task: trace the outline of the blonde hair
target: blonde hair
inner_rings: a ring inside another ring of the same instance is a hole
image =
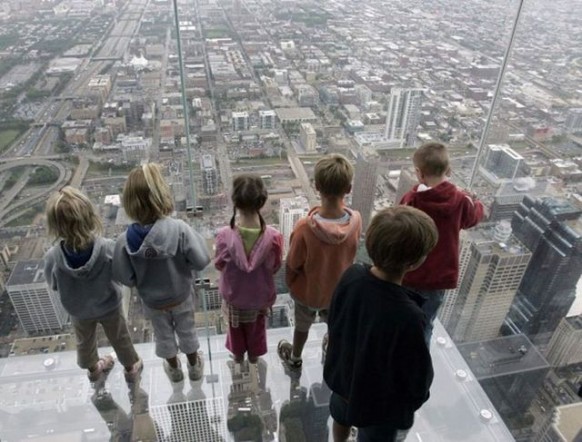
[[[417,263],[436,246],[438,239],[438,232],[434,221],[425,213],[415,208],[408,206],[397,206],[382,210],[375,215],[368,228],[365,241],[368,254],[375,266],[384,272],[391,275],[399,275],[405,273],[407,268]]]
[[[51,195],[47,201],[46,210],[47,224],[49,235],[56,239],[61,238],[64,240],[66,246],[74,251],[79,251],[87,249],[94,241],[95,237],[102,232],[102,224],[94,206],[87,196],[77,189],[70,186],[66,186],[59,191]]]
[[[333,154],[324,157],[318,161],[315,167],[315,184],[318,191],[322,194],[328,196],[342,196],[350,192],[354,171],[353,167],[345,156],[338,154]]]
[[[142,225],[151,224],[157,220],[172,213],[173,209],[173,201],[170,190],[162,175],[160,166],[155,163],[149,163],[136,167],[131,171],[125,184],[122,196],[122,204],[128,216]]]
[[[422,145],[416,150],[413,156],[413,163],[422,173],[428,176],[439,177],[447,173],[449,166],[449,158],[447,149],[445,145],[437,142],[430,142]]]

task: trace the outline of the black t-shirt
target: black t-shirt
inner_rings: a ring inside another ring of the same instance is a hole
[[[416,293],[395,284],[381,280],[372,275],[369,266],[354,264],[344,273],[333,295],[328,318],[329,342],[323,375],[330,389],[348,401],[347,419],[351,425],[362,427],[383,424],[391,424],[400,429],[409,429],[413,424],[414,412],[429,398],[429,388],[433,379],[432,361],[424,336],[426,318],[421,308],[423,298]]]

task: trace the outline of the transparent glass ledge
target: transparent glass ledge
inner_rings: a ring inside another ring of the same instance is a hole
[[[331,440],[331,422],[328,409],[330,391],[322,382],[322,360],[321,341],[326,329],[325,325],[318,324],[313,327],[304,354],[304,365],[300,376],[286,373],[277,356],[276,347],[279,339],[291,339],[292,328],[268,330],[269,352],[254,368],[234,367],[224,346],[224,335],[201,339],[201,348],[205,356],[205,377],[197,382],[187,381],[172,385],[164,373],[161,360],[155,356],[153,343],[136,345],[145,365],[140,384],[129,390],[118,362],[104,383],[95,389],[90,385],[84,372],[77,367],[75,351],[0,359],[0,433],[2,442],[25,441],[59,442],[126,441],[315,441]],[[453,441],[513,441],[512,436],[440,324],[436,324],[432,347],[436,375],[429,400],[417,414],[414,425],[407,437],[408,442]],[[184,369],[186,361],[182,354]]]

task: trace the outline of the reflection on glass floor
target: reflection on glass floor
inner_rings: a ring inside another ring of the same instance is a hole
[[[276,345],[280,338],[291,338],[292,329],[269,330],[269,352],[256,366],[234,365],[224,347],[224,335],[201,340],[206,359],[205,376],[202,381],[171,384],[164,373],[161,360],[155,357],[153,345],[143,344],[136,346],[145,363],[141,384],[129,389],[124,379],[121,367],[117,364],[102,388],[91,389],[83,371],[77,368],[75,352],[69,352],[0,359],[0,437],[3,442],[24,440],[40,442],[146,441],[199,442],[228,441],[331,441],[328,405],[330,390],[322,383],[321,340],[325,331],[325,325],[315,325],[304,353],[304,366],[300,376],[286,373],[276,354]],[[406,438],[408,442],[457,441],[512,441],[512,437],[441,326],[437,323],[432,350],[436,374],[430,400],[417,415],[415,425]]]

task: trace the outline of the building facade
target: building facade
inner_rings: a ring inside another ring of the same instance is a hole
[[[398,148],[414,146],[416,141],[417,127],[420,121],[420,116],[423,92],[422,89],[408,89],[392,88],[389,100],[384,137],[387,141],[393,142]]]
[[[531,253],[513,236],[509,222],[503,221],[495,225],[482,225],[475,229],[463,233],[461,248],[459,284],[457,288],[447,293],[447,300],[441,313],[443,324],[455,342],[467,342],[490,339],[498,337],[502,326],[531,257]]]
[[[550,198],[537,199],[526,196],[512,219],[512,227],[514,234],[532,253],[532,257],[518,290],[507,319],[506,324],[508,333],[524,332],[532,340],[538,335],[538,339],[547,342],[562,320],[568,313],[575,299],[577,283],[582,273],[582,226],[580,222],[582,210],[567,201]]]
[[[559,324],[549,343],[546,356],[549,363],[553,366],[559,367],[574,364],[582,363],[582,316],[565,317]]]
[[[306,152],[315,152],[317,144],[316,143],[316,131],[310,123],[300,123],[300,141],[302,145]]]
[[[378,171],[378,162],[371,158],[367,159],[359,155],[356,163],[352,194],[352,202],[351,207],[360,212],[362,219],[362,230],[366,230],[370,221],[374,204]]]
[[[58,294],[48,287],[44,274],[44,260],[39,260],[19,261],[14,268],[6,284],[6,289],[23,328],[27,334],[51,334],[63,328],[68,322],[69,316],[62,305]]]
[[[286,257],[289,249],[289,244],[290,236],[297,221],[303,217],[306,216],[309,211],[309,204],[307,198],[301,196],[291,198],[284,198],[280,200],[279,219],[279,227],[284,239],[284,258]]]

